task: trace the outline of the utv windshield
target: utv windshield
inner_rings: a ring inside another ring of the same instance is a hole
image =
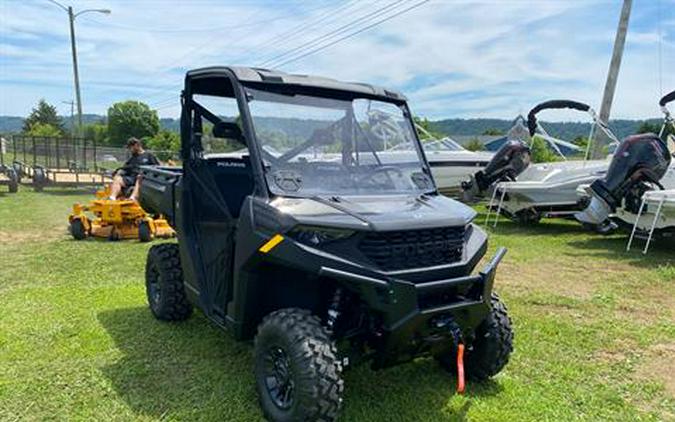
[[[365,195],[401,193],[424,193],[434,189],[423,160],[410,121],[403,108],[393,103],[362,98],[350,99],[341,99],[302,95],[290,95],[252,89],[247,89],[250,111],[257,139],[262,150],[265,174],[269,188],[275,194],[288,196]],[[400,150],[403,145],[414,146]]]

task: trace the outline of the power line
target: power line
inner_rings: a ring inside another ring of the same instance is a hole
[[[278,54],[271,58],[260,64],[261,67],[271,64],[304,49],[310,48],[323,41],[332,38],[349,30],[361,23],[367,22],[372,19],[382,15],[391,10],[395,9],[398,5],[407,0],[398,0],[393,3],[388,4],[347,23],[336,29],[302,44],[283,53]]]
[[[239,29],[252,26],[269,23],[272,23],[280,19],[272,18],[252,22],[235,25],[224,26],[204,28],[193,28],[171,29],[162,29],[142,27],[135,27],[135,26],[101,22],[91,18],[87,17],[82,19],[84,19],[92,23],[99,25],[131,32],[150,33],[197,33],[218,31]]]
[[[277,64],[274,66],[280,67],[314,54],[332,46],[366,31],[410,11],[417,8],[430,1],[431,0],[423,0],[415,4],[392,15],[386,17],[374,23],[360,29],[347,35],[322,46],[316,48],[305,53]]]
[[[180,56],[175,59],[168,62],[161,67],[165,68],[174,66],[196,52],[213,43],[213,41],[222,36],[222,34],[216,34],[212,37],[209,37],[205,42],[189,49]],[[230,43],[235,44],[255,31],[248,31],[240,36],[229,40]],[[285,13],[267,21],[278,21],[287,20],[291,15]],[[147,100],[158,96],[168,92],[171,88],[167,89],[163,89],[161,92],[143,97],[141,97]],[[141,82],[144,82],[164,71],[159,71],[145,77]],[[311,13],[317,10],[326,9],[325,5],[319,7],[310,9],[304,13]],[[252,14],[247,17],[247,21],[249,25],[254,25],[250,21],[254,14]],[[181,85],[174,85],[171,87],[177,87],[174,89],[179,89]],[[255,25],[254,30],[258,28],[258,25]]]
[[[279,67],[302,59],[306,57],[317,53],[375,27],[421,6],[430,0],[423,0],[369,24],[366,26],[345,35],[328,43],[320,45],[322,41],[326,41],[350,30],[361,24],[370,22],[375,18],[397,9],[404,0],[397,0],[397,1],[358,18],[338,28],[284,53],[279,58],[287,57],[286,59],[275,65]],[[321,15],[315,22],[303,25],[299,25],[283,33],[287,34],[290,32],[294,35],[316,25],[320,22],[325,20],[325,16]],[[180,97],[175,95],[162,99],[151,104],[157,109],[171,108],[173,101]],[[169,91],[167,90],[145,98],[156,97]],[[346,4],[339,8],[343,11],[349,8]],[[272,39],[277,39],[284,34],[280,34]],[[271,63],[273,59],[269,59],[264,63]]]
[[[146,101],[160,96],[169,92],[173,89],[180,89],[180,85],[179,84],[167,89],[163,89],[155,94],[151,94],[147,96],[143,97]],[[178,59],[174,60],[174,64],[179,61],[198,50],[204,47],[209,44],[211,40],[210,40],[205,43],[198,46],[192,49]],[[305,11],[305,13],[311,13],[315,11],[327,8],[324,6],[320,8],[310,9],[309,11]],[[234,40],[231,40],[232,43],[235,43],[248,35],[248,33]],[[298,28],[298,27],[302,29],[303,25],[307,26],[307,22],[293,28]],[[314,20],[314,23],[310,23],[309,26],[315,25],[319,22]],[[354,0],[352,0],[347,4],[354,3]],[[323,14],[319,18],[320,21],[324,16]],[[337,9],[342,9],[345,5],[344,5]],[[285,18],[289,17],[286,14]]]
[[[171,103],[172,103],[177,100],[180,99],[180,95],[175,94],[163,99],[149,104],[149,107],[153,108]]]
[[[334,18],[340,15],[357,3],[358,0],[351,0],[336,9],[328,11],[328,12],[317,17],[315,21],[303,22],[286,31],[271,38],[255,45],[248,50],[253,52],[256,48],[266,44],[271,45],[278,41],[282,41],[287,44],[292,40],[304,35],[303,31],[313,28],[331,18]],[[266,55],[262,54],[261,61]],[[369,7],[368,3],[365,7]],[[275,47],[279,47],[279,45],[275,45]],[[361,10],[362,8],[356,9]]]

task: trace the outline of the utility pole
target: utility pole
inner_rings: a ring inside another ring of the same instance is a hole
[[[68,6],[67,10],[69,18],[70,29],[71,47],[73,65],[74,79],[75,91],[77,106],[78,121],[77,124],[77,134],[80,138],[82,135],[82,108],[80,88],[76,46],[74,25],[75,17],[72,7]]]
[[[75,34],[75,19],[82,14],[93,12],[107,15],[112,12],[108,9],[86,9],[75,13],[71,6],[67,7],[55,0],[47,0],[63,9],[68,15],[69,21],[71,48],[73,66],[75,93],[76,98],[78,119],[77,134],[81,136],[82,126],[82,107],[79,77],[79,73],[77,56]]]
[[[632,0],[624,0],[614,44],[613,53],[604,90],[599,117],[604,124],[608,124],[613,101],[620,68],[625,45],[632,5]],[[603,154],[603,145],[600,141],[600,137],[606,136],[602,130],[596,131],[596,135],[593,144],[593,149],[591,158],[600,158]]]

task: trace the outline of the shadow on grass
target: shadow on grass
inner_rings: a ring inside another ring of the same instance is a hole
[[[262,419],[254,389],[252,349],[250,343],[237,342],[211,324],[199,312],[183,323],[165,323],[155,320],[146,307],[107,310],[98,314],[98,319],[114,341],[122,356],[114,363],[101,369],[117,393],[136,414],[160,418],[214,420],[251,420]],[[446,407],[455,389],[454,378],[440,370],[432,359],[420,359],[411,363],[376,372],[363,365],[350,370],[345,374],[346,390],[344,420],[464,420],[471,404],[471,397],[494,396],[503,388],[496,382],[468,385],[467,401],[460,403],[457,409]]]
[[[658,265],[675,262],[675,256],[672,251],[675,250],[675,239],[655,238],[650,245],[648,253],[645,256],[642,251],[645,245],[645,241],[640,239],[635,239],[630,251],[625,251],[629,237],[629,232],[625,236],[613,237],[594,237],[586,239],[570,241],[569,245],[576,249],[590,253],[597,257],[618,261],[641,268],[653,268]]]
[[[64,196],[79,195],[88,194],[92,195],[99,189],[92,187],[83,187],[79,188],[48,188],[44,189],[41,193],[48,195],[55,196]]]
[[[478,217],[475,222],[484,229],[487,228],[495,234],[504,235],[544,236],[551,236],[565,234],[576,234],[593,233],[586,229],[581,225],[570,220],[552,219],[545,219],[541,222],[527,225],[518,223],[502,218],[499,221],[496,227],[493,227],[492,219],[488,226],[484,225],[485,220],[483,215],[483,218]]]

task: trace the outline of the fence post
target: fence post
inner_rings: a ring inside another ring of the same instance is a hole
[[[57,138],[56,141],[56,168],[58,169],[62,168],[60,166],[60,138]]]
[[[92,142],[93,144],[93,154],[94,168],[94,172],[98,172],[97,159],[97,144],[95,139],[94,138]]]
[[[87,167],[87,156],[86,158],[87,152],[87,142],[85,138],[82,139],[83,149],[83,163],[82,168],[86,169]]]

